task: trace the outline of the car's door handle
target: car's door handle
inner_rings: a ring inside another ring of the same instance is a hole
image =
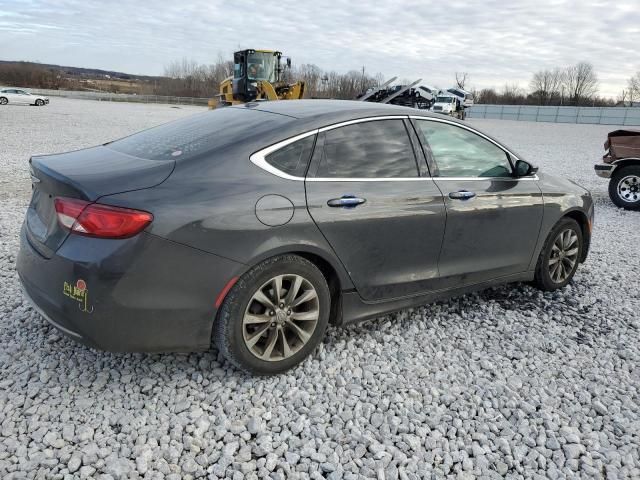
[[[452,199],[468,200],[476,196],[476,194],[477,193],[464,190],[459,190],[461,191],[451,192],[449,193],[449,197]]]
[[[357,206],[366,202],[366,199],[360,198],[353,195],[344,195],[340,198],[337,198],[328,200],[327,205],[330,207],[353,208]]]

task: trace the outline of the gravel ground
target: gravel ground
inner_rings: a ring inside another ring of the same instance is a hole
[[[9,107],[0,109],[0,273],[3,287],[0,293],[0,478],[36,478],[163,479],[198,478],[346,478],[553,478],[640,478],[640,374],[638,273],[640,266],[640,214],[618,210],[606,199],[606,181],[595,176],[591,166],[601,155],[605,134],[614,127],[475,120],[469,122],[501,139],[547,171],[573,178],[591,189],[597,198],[596,221],[591,254],[571,285],[556,293],[543,293],[524,285],[504,287],[390,315],[349,329],[331,329],[316,354],[296,370],[274,378],[251,378],[230,368],[215,351],[185,355],[110,354],[87,349],[56,333],[22,298],[14,269],[19,229],[30,192],[27,165],[29,155],[88,146],[201,110],[197,108],[105,103],[56,99],[47,108]]]

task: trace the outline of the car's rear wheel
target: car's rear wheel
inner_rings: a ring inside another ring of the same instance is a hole
[[[227,295],[218,313],[214,326],[213,339],[222,354],[235,366],[253,374],[267,375],[280,373],[298,364],[311,353],[323,337],[329,318],[331,301],[329,288],[326,279],[317,267],[307,260],[295,255],[284,255],[269,259],[252,268],[239,279]]]
[[[36,106],[42,106],[44,105],[44,101],[40,99],[37,99],[35,103]]]
[[[609,195],[614,204],[622,208],[630,210],[640,210],[640,165],[630,165],[615,170],[611,178],[609,185]]]
[[[571,281],[577,269],[582,254],[583,244],[583,237],[580,225],[573,218],[564,218],[554,227],[548,236],[539,257],[536,269],[534,283],[539,289],[550,291],[564,287]]]
[[[8,104],[8,99],[5,97],[0,97],[0,105],[4,105]]]

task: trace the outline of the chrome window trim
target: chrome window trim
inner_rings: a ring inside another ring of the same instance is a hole
[[[323,127],[314,129],[281,141],[253,153],[250,157],[250,161],[255,165],[265,171],[281,178],[294,181],[325,182],[367,182],[412,181],[433,181],[437,180],[452,181],[511,180],[525,180],[534,181],[539,180],[537,175],[526,177],[444,177],[432,176],[375,178],[371,177],[311,177],[307,178],[290,175],[269,164],[266,160],[266,156],[290,144],[307,137],[349,125],[379,120],[402,119],[413,119],[431,121],[449,124],[462,128],[482,137],[511,156],[515,162],[520,159],[505,147],[482,133],[470,127],[446,119],[413,115],[389,115],[387,116],[379,116],[367,117],[341,122]]]
[[[409,115],[388,115],[386,116],[379,116],[367,117],[341,122],[312,130],[289,138],[262,149],[254,153],[250,157],[250,161],[258,167],[274,175],[284,179],[296,181],[304,181],[306,177],[301,177],[290,175],[271,165],[266,161],[266,156],[292,143],[312,135],[349,125],[366,122],[379,120],[400,119],[408,119]],[[309,181],[390,181],[423,180],[431,177],[407,177],[385,178],[346,178],[338,177],[336,178],[306,178]]]
[[[437,177],[386,177],[382,178],[364,177],[310,177],[305,180],[311,182],[378,182],[401,181],[433,181]]]
[[[346,126],[361,123],[379,120],[407,119],[410,117],[407,115],[388,115],[386,116],[380,116],[368,117],[346,121],[322,127],[319,130],[320,133]]]
[[[284,179],[296,181],[304,181],[305,177],[294,176],[286,173],[273,166],[266,161],[266,156],[292,143],[318,133],[318,128],[310,131],[297,135],[281,141],[270,146],[262,149],[254,153],[250,156],[250,161],[258,167],[274,175]]]
[[[429,177],[436,181],[442,180],[447,181],[479,181],[484,180],[499,181],[497,180],[506,181],[520,181],[524,180],[529,181],[536,181],[540,178],[536,175],[532,176],[518,177],[460,177]]]

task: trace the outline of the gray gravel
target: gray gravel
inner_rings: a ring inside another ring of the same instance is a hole
[[[230,368],[215,351],[185,355],[110,354],[87,349],[60,335],[33,311],[22,298],[14,269],[19,229],[30,192],[26,162],[32,153],[58,151],[96,144],[142,128],[193,113],[201,109],[55,99],[47,108],[21,107],[0,108],[0,273],[3,287],[0,296],[0,478],[187,479],[191,478],[356,479],[462,478],[640,478],[640,371],[638,275],[640,268],[640,214],[617,210],[606,198],[606,182],[594,176],[591,165],[600,156],[605,133],[613,127],[475,120],[471,123],[499,137],[546,170],[576,179],[592,190],[597,198],[596,222],[591,255],[570,286],[557,293],[543,293],[524,285],[504,287],[390,315],[349,329],[331,329],[316,354],[295,371],[273,378],[250,378]]]

